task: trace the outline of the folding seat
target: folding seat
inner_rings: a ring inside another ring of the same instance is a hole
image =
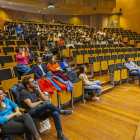
[[[136,44],[140,43],[140,40],[136,40],[135,43]]]
[[[75,45],[75,49],[78,49],[76,50],[81,49],[81,45]]]
[[[133,48],[131,47],[129,47],[127,48],[128,52],[132,52],[133,50]]]
[[[85,49],[88,48],[88,45],[81,45],[81,48]]]
[[[94,45],[88,45],[90,49],[92,48],[96,48],[95,47]]]
[[[111,53],[115,52],[115,50],[110,48],[109,51]]]
[[[108,62],[108,64],[114,64],[114,60],[112,60],[110,55],[105,55],[104,58],[104,60]]]
[[[138,39],[134,36],[131,36],[134,38],[131,40],[136,40]]]
[[[115,52],[119,53],[117,52],[121,52],[121,49],[120,48],[116,48],[115,51]]]
[[[101,44],[102,49],[103,48],[106,48],[106,44]]]
[[[127,52],[127,49],[125,48],[123,48],[121,49],[123,53]]]
[[[8,41],[6,40],[5,42],[6,46],[13,46],[11,47],[15,46],[16,46],[16,45],[15,41]]]
[[[93,54],[96,52],[93,50],[88,50],[88,54],[92,55]]]
[[[29,52],[36,51],[37,51],[37,46],[33,45],[34,46],[28,46],[29,50]]]
[[[9,37],[8,35],[8,40],[17,40],[17,36],[14,36],[10,35]]]
[[[8,63],[13,62],[13,59],[11,55],[8,55],[4,56],[0,56],[0,62],[1,66],[4,66],[4,63]]]
[[[110,64],[112,65],[108,65],[109,74],[110,82],[111,80],[111,85],[114,86],[115,82],[119,82],[120,87],[121,85],[121,81],[120,76],[121,78],[120,74],[120,70],[116,70],[115,64]]]
[[[4,32],[4,36],[6,36],[10,34],[8,32]]]
[[[123,58],[124,60],[124,54],[118,54],[118,59],[122,60]]]
[[[81,50],[80,53],[81,51],[81,55],[83,55],[87,54],[87,50]]]
[[[130,53],[126,54],[125,53],[125,58],[128,57],[130,58],[131,57]]]
[[[112,47],[112,44],[107,44],[107,47]]]
[[[137,64],[140,69],[140,60],[139,61],[138,59]]]
[[[72,51],[73,55],[73,59],[75,67],[77,67],[77,64],[83,64],[83,56],[82,54],[81,56],[79,51]]]
[[[5,46],[5,42],[1,40],[0,41],[0,47]]]
[[[128,39],[129,41],[132,40],[132,37],[129,37]]]
[[[112,55],[111,54],[112,59],[116,62],[114,63],[118,63],[121,62],[121,59],[118,59],[118,55],[116,54]]]
[[[139,51],[139,48],[134,48],[134,52],[135,50],[136,52]]]
[[[102,46],[99,44],[95,44],[95,48],[100,48]]]
[[[102,49],[102,53],[106,53],[104,54],[108,53],[108,49]]]
[[[131,53],[131,57],[134,58],[138,57],[137,56],[137,53]]]
[[[113,47],[118,47],[119,44],[113,44]]]
[[[87,53],[87,50],[82,50],[80,51],[81,55],[85,56],[84,57],[84,64],[87,63],[89,63],[88,57],[90,57],[90,54]]]
[[[8,52],[14,52],[14,47],[3,47],[3,51],[5,54],[6,56]]]
[[[89,65],[90,71],[92,76],[94,76],[94,72],[98,72],[101,73],[100,70],[101,72],[100,67],[100,62],[98,62],[96,61],[96,57],[89,57]]]
[[[66,45],[58,45],[58,48],[61,53],[63,49],[66,49]]]
[[[96,49],[95,52],[96,53],[98,54],[101,53],[101,49]]]
[[[97,56],[96,59],[97,57],[97,62],[100,62],[100,77],[101,75],[101,70],[106,70],[108,74],[108,72],[107,69],[108,71],[108,67],[107,60],[104,60],[104,56]]]
[[[123,68],[123,67],[122,63],[117,63],[116,65],[116,69],[119,70],[120,70],[120,79],[122,84],[122,80],[126,80],[127,83],[127,80],[128,76],[127,69]]]
[[[22,40],[18,41],[17,40],[17,45],[20,46],[26,46],[26,42]]]

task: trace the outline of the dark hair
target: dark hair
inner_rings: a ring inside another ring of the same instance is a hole
[[[65,58],[66,60],[66,56],[64,55],[62,55],[60,59],[60,60],[62,63]]]
[[[50,55],[52,56],[49,56],[49,63],[52,64],[53,64],[52,61],[52,57],[53,59],[54,55]],[[55,61],[54,64],[56,63]]]
[[[16,53],[20,52],[19,51],[19,48],[16,48]]]
[[[25,85],[29,84],[29,79],[32,79],[32,77],[30,76],[26,77],[22,80],[22,85],[26,88],[28,87]]]
[[[125,60],[126,62],[129,57],[126,57]]]
[[[85,66],[83,65],[80,66],[79,74],[84,73],[84,70]]]
[[[41,56],[36,56],[35,58],[35,62],[39,60],[37,59]]]

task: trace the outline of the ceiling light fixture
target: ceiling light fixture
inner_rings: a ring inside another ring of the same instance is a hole
[[[1,6],[4,8],[6,6]]]
[[[40,12],[39,10],[38,12]]]
[[[81,12],[80,10],[79,12]]]
[[[44,9],[46,9],[45,7]]]
[[[76,13],[75,15],[77,15]]]
[[[9,4],[11,4],[10,2]]]

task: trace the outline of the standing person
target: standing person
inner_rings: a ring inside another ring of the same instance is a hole
[[[131,61],[129,57],[127,57],[125,58],[126,62],[125,61],[124,65],[129,71],[129,76],[138,76],[139,78],[139,87],[140,85],[140,69],[135,63]]]
[[[24,65],[28,65],[28,60],[30,57],[29,48],[26,49],[28,50],[26,50],[28,54],[29,55],[25,55],[25,48],[24,47],[22,48],[17,48],[16,51],[17,52],[16,57],[16,61],[19,66],[19,63],[22,63]]]
[[[96,97],[102,94],[101,93],[102,87],[100,85],[100,81],[89,81],[86,74],[87,70],[86,66],[82,65],[80,68],[80,72],[79,79],[81,79],[85,84],[85,89],[89,90],[87,89],[92,90],[97,90],[95,94],[92,98],[92,100],[99,100],[99,97]]]
[[[25,88],[25,89],[22,90],[20,94],[20,99],[21,105],[24,109],[25,107],[25,112],[29,112],[29,113],[31,116],[32,117],[38,118],[46,116],[44,117],[49,118],[47,117],[52,116],[54,120],[55,126],[57,131],[57,135],[59,140],[69,140],[63,135],[61,123],[60,119],[59,114],[64,115],[69,115],[73,113],[73,111],[71,110],[62,110],[58,108],[51,103],[50,102],[46,102],[46,96],[41,92],[39,88],[36,84],[34,79],[31,77],[25,77],[22,81],[22,83]],[[39,99],[39,96],[41,100],[37,100]]]
[[[2,136],[13,135],[13,136],[18,134],[20,135],[24,133],[25,133],[26,137],[27,140],[33,140],[33,136],[35,139],[36,140],[41,140],[40,136],[32,119],[28,113],[22,114],[19,110],[19,106],[13,102],[9,99],[5,97],[5,94],[2,88],[0,88],[0,126],[1,134]],[[15,110],[15,112],[12,111]]]

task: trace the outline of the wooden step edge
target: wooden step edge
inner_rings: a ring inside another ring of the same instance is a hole
[[[111,84],[111,81],[104,81],[103,83],[102,81],[100,85],[103,86]]]
[[[102,90],[101,93],[102,94],[104,94],[110,91],[114,90],[114,86],[111,86],[107,88]]]

